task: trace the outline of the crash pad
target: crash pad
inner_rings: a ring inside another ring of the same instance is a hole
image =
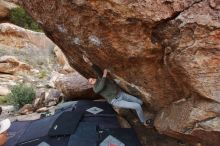
[[[13,123],[12,121],[10,128],[9,127],[8,132],[9,136],[7,142],[4,146],[13,146],[17,144],[19,140],[25,132],[27,128],[28,128],[31,123],[30,121],[14,121]]]
[[[47,136],[50,128],[53,124],[56,119],[60,116],[60,114],[56,114],[52,116],[51,116],[36,120],[30,121],[30,124],[26,129],[24,133],[19,140],[18,143],[22,143],[23,142],[28,141],[39,138],[40,137],[42,137]]]
[[[54,137],[44,136],[46,137],[42,137],[38,138],[28,141],[15,145],[17,146],[66,146],[68,145],[69,137],[70,136],[64,137]]]
[[[115,128],[119,128],[120,126],[120,125],[116,116],[108,116],[110,117],[102,116],[85,116],[82,118],[82,122],[87,122],[95,124],[100,128],[104,129]]]
[[[70,135],[74,133],[83,115],[83,113],[82,112],[66,111],[68,112],[63,112],[55,121],[50,129],[48,133],[49,136],[59,136]]]
[[[106,140],[107,138],[112,137],[116,138],[120,143],[122,145],[124,144],[126,146],[141,146],[141,145],[134,130],[130,128],[113,128],[115,129],[111,129],[99,130],[100,139],[99,144],[100,144]],[[114,141],[112,141],[113,143],[111,144],[116,144],[118,143],[114,143]],[[110,142],[109,139],[108,142]]]
[[[81,122],[77,128],[75,133],[71,135],[69,141],[68,146],[95,146],[97,145],[98,135],[97,130],[97,126],[94,124],[83,122]]]
[[[115,115],[116,113],[110,104],[105,101],[91,101],[84,100],[77,102],[77,104],[76,104],[74,109],[73,110],[77,111],[81,111],[85,112],[85,116],[108,116]]]

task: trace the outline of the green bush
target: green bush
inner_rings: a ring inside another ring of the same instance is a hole
[[[11,90],[11,92],[8,96],[9,99],[11,103],[15,105],[16,106],[21,107],[26,104],[32,103],[33,100],[36,94],[35,89],[34,91],[33,87],[28,86],[24,84],[19,84],[14,86],[13,86]]]
[[[47,77],[47,71],[43,70],[41,70],[38,76],[39,79],[43,79],[43,78]]]
[[[8,104],[10,102],[7,96],[0,96],[0,104]]]
[[[34,21],[33,20],[26,12],[23,8],[19,7],[11,9],[10,14],[10,21],[15,24],[19,26],[27,29],[32,29],[30,30],[41,32],[42,30],[40,26]]]

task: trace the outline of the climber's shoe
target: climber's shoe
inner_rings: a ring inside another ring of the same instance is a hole
[[[145,123],[143,123],[146,128],[153,128],[154,127],[154,123],[153,119],[148,119],[148,121],[147,119]]]

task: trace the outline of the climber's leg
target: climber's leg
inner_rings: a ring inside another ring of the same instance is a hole
[[[130,102],[123,100],[119,97],[118,99],[113,99],[111,103],[113,106],[120,108],[131,109],[135,110],[141,122],[144,123],[146,122],[146,119],[142,109],[141,105],[135,102]]]
[[[122,99],[123,100],[130,102],[134,102],[139,104],[142,105],[143,103],[141,100],[134,96],[128,94],[124,92],[122,92],[121,91],[120,96]]]

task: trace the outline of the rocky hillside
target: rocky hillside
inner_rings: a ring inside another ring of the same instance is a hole
[[[8,23],[1,23],[0,26],[0,74],[1,76],[0,81],[1,81],[0,85],[4,85],[4,81],[7,86],[6,80],[9,84],[7,85],[12,85],[16,84],[16,79],[19,80],[23,77],[24,82],[33,81],[32,83],[37,86],[42,86],[41,85],[45,79],[50,77],[50,72],[58,70],[60,67],[57,62],[54,51],[55,44],[45,36],[45,34],[28,30]],[[15,80],[13,81],[6,78],[12,76],[10,77]],[[47,84],[45,82],[43,86],[44,86]]]
[[[1,23],[0,26],[0,108],[3,107],[3,113],[0,117],[1,120],[7,117],[11,114],[10,118],[16,119],[18,117],[12,117],[17,114],[16,109],[12,106],[7,104],[12,104],[8,95],[15,86],[22,84],[31,85],[36,92],[36,95],[33,100],[28,101],[29,105],[24,105],[24,108],[21,108],[19,112],[21,114],[26,114],[31,113],[39,109],[43,108],[48,107],[48,108],[57,104],[61,101],[61,92],[63,92],[66,97],[75,97],[79,98],[80,96],[84,95],[82,91],[86,90],[86,94],[91,93],[92,89],[89,89],[86,79],[80,75],[71,68],[66,58],[60,49],[51,40],[47,38],[45,34],[41,32],[36,32],[26,29],[17,26],[12,24],[6,23]],[[81,84],[81,88],[79,87],[75,88],[72,85],[72,89],[74,92],[69,93],[69,84],[65,83],[71,78],[72,84],[77,81]],[[20,88],[23,86],[18,86],[19,90],[26,92],[22,96],[28,93],[30,89],[25,87],[25,91]],[[73,74],[67,75],[66,74],[74,72]],[[20,100],[25,100],[23,96]],[[16,103],[21,103],[18,99]],[[22,117],[20,118],[23,120],[26,118]],[[12,91],[14,95],[16,92],[14,91]],[[79,93],[76,96],[75,93]],[[56,81],[58,83],[55,85]],[[69,95],[72,93],[74,95]],[[46,108],[46,112],[48,109]]]
[[[120,84],[127,92],[141,97],[150,110],[156,114],[155,126],[159,132],[168,135],[194,143],[200,142],[205,145],[219,146],[220,140],[220,116],[220,53],[220,2],[217,0],[184,0],[180,1],[176,0],[107,0],[95,1],[77,0],[73,1],[65,0],[52,0],[48,1],[42,0],[19,0],[20,3],[43,28],[47,36],[53,40],[62,50],[73,67],[86,77],[93,75],[89,67],[83,63],[82,54],[86,54],[91,60],[103,69],[108,68],[111,72],[112,76],[120,80]]]

